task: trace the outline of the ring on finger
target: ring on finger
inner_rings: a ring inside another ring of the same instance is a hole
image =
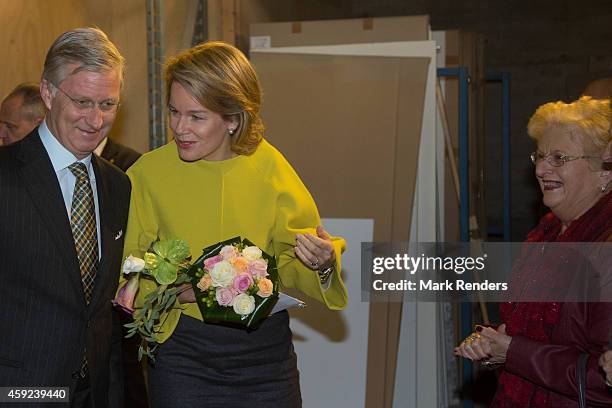
[[[311,262],[311,266],[314,268],[317,268],[319,265],[319,261],[317,257],[315,257],[315,260]]]

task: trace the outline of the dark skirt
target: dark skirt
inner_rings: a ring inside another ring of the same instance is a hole
[[[301,408],[301,399],[296,357],[293,347],[288,314],[284,311],[267,318],[257,330],[251,331],[204,323],[196,319],[183,315],[171,337],[157,349],[156,362],[149,365],[149,384],[150,404],[152,408],[193,408],[197,407],[250,408],[268,407],[283,408]]]

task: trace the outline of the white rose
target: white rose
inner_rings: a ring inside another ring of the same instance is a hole
[[[129,274],[133,272],[140,272],[144,269],[145,265],[145,261],[143,259],[135,257],[131,255],[129,255],[125,260],[123,264],[123,269],[122,269],[124,274]]]
[[[225,287],[231,285],[233,281],[235,273],[233,268],[231,264],[227,261],[221,261],[215,264],[210,274],[212,280],[213,286],[218,287]]]
[[[238,295],[234,298],[233,309],[236,313],[243,316],[252,313],[255,307],[255,301],[254,297],[244,293]]]
[[[262,252],[258,247],[254,246],[250,246],[243,249],[242,252],[243,257],[247,259],[249,261],[253,261],[261,258],[262,256]]]

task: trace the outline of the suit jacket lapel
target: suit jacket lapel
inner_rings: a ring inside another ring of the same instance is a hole
[[[71,281],[75,287],[76,293],[83,293],[79,266],[73,237],[68,216],[58,180],[49,157],[40,139],[36,129],[22,142],[20,157],[22,163],[20,169],[23,179],[24,185],[28,191],[32,201],[46,224],[50,234],[53,238],[53,244],[57,246],[65,264]],[[84,304],[85,299],[81,295]]]
[[[112,198],[110,192],[108,183],[100,167],[99,159],[96,155],[92,155],[92,165],[95,174],[100,218],[99,222],[101,241],[100,243],[102,256],[100,260],[91,304],[95,304],[103,291],[103,286],[107,284],[106,280],[109,276],[114,277],[118,280],[118,271],[108,271],[108,260],[111,259],[113,253],[112,249],[112,245],[114,238],[112,228],[112,222],[110,222],[112,215],[110,202]]]

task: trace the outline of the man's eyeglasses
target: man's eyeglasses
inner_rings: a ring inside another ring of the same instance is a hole
[[[581,159],[597,159],[601,157],[584,155],[582,156],[572,156],[556,153],[544,154],[536,151],[531,153],[530,157],[533,164],[537,164],[540,160],[546,160],[550,165],[555,167],[559,167],[563,166],[567,162],[576,160]]]
[[[53,85],[59,91],[68,98],[79,111],[84,114],[88,114],[92,112],[96,105],[102,113],[108,114],[112,114],[116,113],[120,104],[118,101],[109,100],[97,103],[89,99],[85,98],[75,98],[70,95],[60,88],[59,86]]]

